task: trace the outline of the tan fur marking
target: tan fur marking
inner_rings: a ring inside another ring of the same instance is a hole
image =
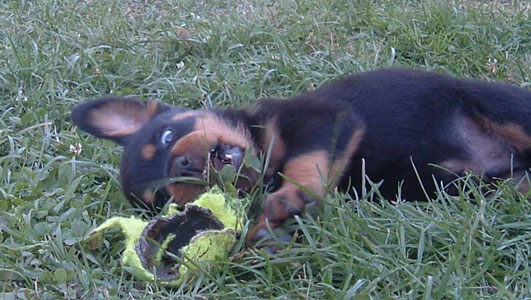
[[[194,130],[203,134],[203,139],[213,142],[220,142],[231,145],[240,147],[247,149],[252,147],[252,141],[249,132],[242,127],[235,127],[226,123],[226,122],[210,112],[206,111],[189,111],[191,112],[186,112],[175,115],[172,119],[176,121],[182,120],[186,118],[195,117],[196,119],[194,127]]]
[[[212,113],[205,113],[198,117],[195,124],[195,130],[203,133],[205,139],[212,140],[216,140],[223,143],[247,149],[252,148],[252,141],[249,132],[242,127],[235,127],[226,123],[225,121],[216,116]]]
[[[341,176],[348,165],[351,159],[355,152],[358,148],[362,140],[365,133],[365,128],[361,128],[354,132],[345,149],[333,162],[332,167],[330,174],[330,178],[333,182],[330,183],[332,187],[335,187],[341,178]]]
[[[154,195],[152,191],[150,190],[146,190],[143,194],[142,198],[146,204],[153,204],[154,202]]]
[[[269,168],[273,170],[277,170],[280,166],[281,160],[284,158],[286,151],[285,145],[280,136],[279,131],[277,124],[278,120],[277,117],[268,120],[265,124],[265,128],[264,137],[262,142],[261,147],[267,155],[267,151],[272,143],[271,153],[269,155],[270,159],[269,164]]]
[[[508,142],[512,145],[519,151],[523,151],[531,148],[531,136],[527,134],[521,125],[511,123],[503,124],[493,122],[483,118],[479,120],[479,124],[483,129],[492,134]]]
[[[147,160],[151,160],[156,152],[156,147],[152,144],[147,144],[142,147],[142,154],[143,158]]]
[[[289,186],[284,186],[280,189],[266,198],[265,203],[266,207],[264,212],[269,221],[278,222],[282,222],[291,216],[293,211],[303,211],[307,203],[301,198],[299,193],[300,191],[298,187],[291,185],[287,185]],[[317,193],[319,191],[314,191]]]
[[[156,100],[151,100],[153,101],[149,101],[146,105],[146,109],[149,116],[152,117],[155,115],[158,109],[159,102]]]
[[[319,195],[323,195],[324,193],[323,185],[326,184],[328,171],[328,161],[327,152],[323,150],[301,155],[298,156],[288,161],[284,166],[284,175],[294,182],[302,186],[310,189]],[[281,189],[286,188],[293,184],[288,180],[284,180]]]
[[[476,174],[481,174],[482,170],[476,167],[468,161],[463,160],[459,159],[449,159],[437,164],[439,165],[445,169],[446,169],[451,172],[458,174],[464,173],[465,170],[469,170],[475,173]]]
[[[199,116],[202,113],[199,111],[188,111],[180,113],[179,113],[173,116],[172,120],[177,121],[179,121],[187,118]]]
[[[166,187],[167,191],[173,198],[173,202],[177,204],[183,208],[185,204],[194,200],[204,191],[204,187],[202,186],[186,183],[179,183],[177,184],[172,184]]]
[[[171,151],[173,155],[177,156],[192,155],[200,155],[207,154],[210,149],[209,148],[215,143],[215,139],[207,139],[202,132],[196,131],[190,133],[178,140],[176,144],[172,147]]]
[[[101,107],[90,112],[89,115],[90,124],[95,127],[101,130],[102,133],[108,136],[120,137],[133,134],[150,121],[150,117],[143,104],[139,104],[134,102],[119,101],[106,104]]]

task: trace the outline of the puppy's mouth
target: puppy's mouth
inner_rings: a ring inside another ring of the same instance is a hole
[[[238,170],[242,164],[244,159],[245,151],[243,148],[227,144],[219,143],[214,145],[209,152],[202,155],[196,155],[192,154],[183,156],[174,157],[170,165],[170,177],[179,181],[179,178],[190,178],[190,177],[202,180],[209,184],[214,177],[216,177],[211,174],[213,170],[220,171],[227,165],[231,165]]]
[[[229,181],[233,180],[235,187],[238,191],[250,191],[257,178],[258,173],[244,166],[246,150],[245,148],[228,144],[216,143],[208,147],[202,147],[196,151],[187,151],[184,155],[172,157],[168,166],[168,183],[164,186],[168,196],[173,197],[173,201],[181,206],[197,198],[206,186],[217,184],[225,185],[227,180]],[[228,165],[236,170],[224,170]]]
[[[220,143],[213,148],[209,154],[209,159],[208,161],[215,170],[220,171],[224,166],[229,165],[239,169],[243,162],[245,152],[241,147],[235,146]],[[207,163],[204,170],[208,172],[210,168]]]

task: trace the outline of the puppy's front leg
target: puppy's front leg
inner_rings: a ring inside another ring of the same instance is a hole
[[[320,196],[324,195],[324,188],[327,184],[329,173],[330,173],[328,152],[322,150],[298,155],[288,160],[284,166],[284,178],[282,186],[275,192],[271,194],[265,199],[264,210],[255,227],[248,236],[248,241],[254,241],[269,236],[268,223],[270,228],[274,228],[282,225],[285,220],[299,214],[303,213],[306,205],[317,200],[298,187],[302,187],[311,191]]]
[[[248,236],[248,241],[254,241],[270,236],[268,227],[275,228],[282,225],[284,221],[296,215],[303,213],[307,204],[312,203],[325,194],[326,189],[335,187],[340,181],[344,172],[364,136],[365,130],[364,124],[351,109],[348,103],[326,99],[316,99],[303,97],[289,101],[278,101],[274,100],[263,102],[255,112],[256,123],[264,125],[264,132],[255,135],[261,136],[261,148],[265,150],[271,148],[269,170],[279,171],[283,176],[283,182],[279,189],[265,199],[263,215],[258,219],[255,227]]]

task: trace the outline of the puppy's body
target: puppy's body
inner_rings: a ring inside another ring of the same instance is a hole
[[[73,121],[84,130],[96,136],[113,140],[126,146],[121,167],[122,188],[133,204],[139,200],[152,206],[159,206],[172,195],[176,202],[182,204],[193,199],[202,191],[202,187],[191,183],[167,183],[166,179],[186,176],[210,180],[209,167],[219,170],[228,163],[240,169],[243,176],[235,185],[242,190],[250,190],[259,178],[257,171],[243,163],[245,152],[265,153],[269,160],[266,176],[281,178],[280,186],[266,198],[263,214],[250,236],[258,239],[266,234],[266,218],[272,228],[279,225],[286,219],[301,212],[307,203],[313,201],[312,194],[322,195],[327,187],[352,185],[359,189],[362,181],[361,162],[365,159],[366,173],[372,181],[384,181],[379,191],[388,199],[393,199],[402,183],[401,196],[407,199],[425,199],[425,195],[415,173],[414,165],[428,194],[436,190],[432,176],[439,182],[446,183],[469,170],[481,175],[488,181],[507,177],[512,173],[520,179],[531,166],[531,92],[511,85],[454,79],[437,74],[411,70],[392,69],[358,74],[288,100],[263,100],[248,109],[210,110],[193,111],[163,105],[155,102],[143,103],[132,100],[109,98],[90,101],[76,108],[73,113]],[[431,164],[441,165],[444,170]]]
[[[366,124],[366,134],[351,164],[350,173],[354,184],[361,182],[361,158],[365,159],[367,175],[374,181],[385,180],[379,191],[390,199],[397,193],[397,183],[403,181],[402,196],[408,199],[426,199],[412,166],[413,162],[430,196],[435,187],[431,175],[435,174],[437,179],[447,182],[455,178],[452,174],[430,165],[436,164],[460,175],[469,170],[484,176],[485,180],[508,177],[511,170],[511,155],[513,155],[513,170],[516,177],[521,177],[530,164],[531,135],[531,92],[511,85],[470,80],[454,79],[437,74],[410,70],[394,69],[365,73],[346,78],[312,93],[313,97],[340,99],[349,103]]]

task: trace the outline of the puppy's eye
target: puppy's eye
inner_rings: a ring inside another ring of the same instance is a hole
[[[160,140],[161,144],[166,145],[168,145],[173,139],[173,135],[174,137],[173,131],[170,129],[165,129],[161,135]]]

